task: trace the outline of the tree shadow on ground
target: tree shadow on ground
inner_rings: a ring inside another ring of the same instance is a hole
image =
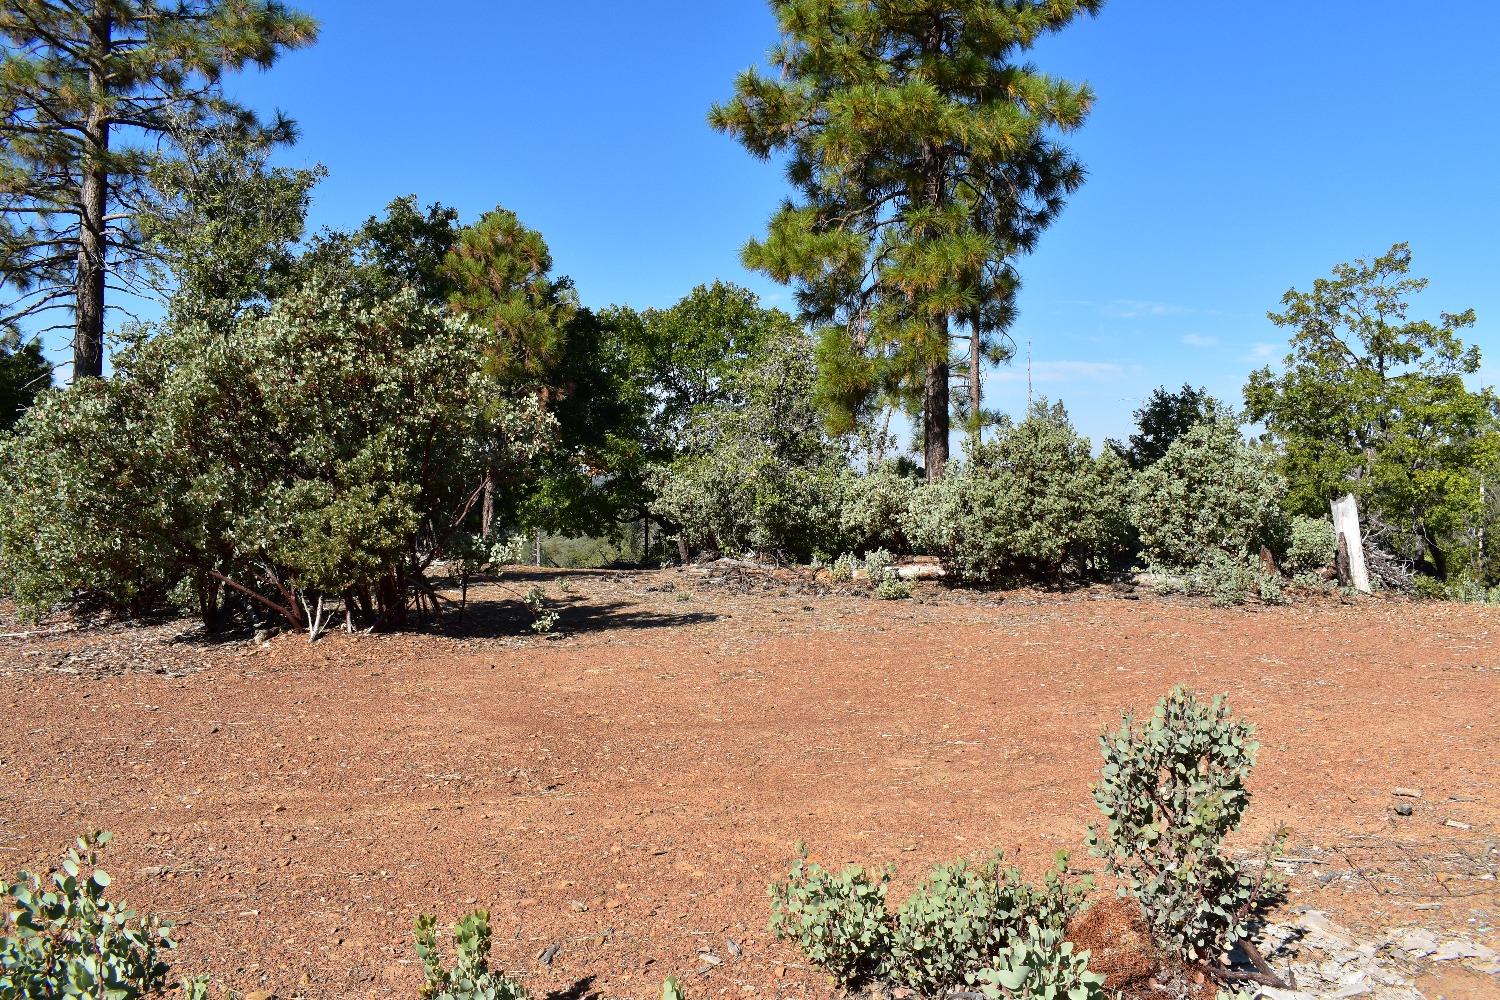
[[[558,614],[558,619],[552,631],[562,635],[574,635],[605,631],[671,628],[705,624],[719,620],[720,615],[706,612],[660,613],[642,609],[624,601],[592,602],[579,596],[552,592],[547,595],[547,609]],[[441,619],[431,625],[429,631],[456,638],[489,638],[531,635],[535,616],[518,593],[517,597],[472,599],[461,611],[455,606],[447,607]]]
[[[546,1000],[602,1000],[602,995],[594,987],[595,977],[590,975],[582,978],[571,985],[560,990],[551,992],[546,995]]]

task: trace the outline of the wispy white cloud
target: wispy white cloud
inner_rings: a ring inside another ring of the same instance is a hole
[[[1188,346],[1198,348],[1210,348],[1219,346],[1220,342],[1218,337],[1196,333],[1188,333],[1181,338],[1182,343]]]
[[[1102,308],[1107,315],[1123,319],[1152,318],[1186,315],[1197,311],[1190,307],[1173,303],[1141,300],[1118,299],[1105,304]]]
[[[1242,360],[1253,363],[1263,363],[1271,360],[1277,356],[1282,349],[1281,345],[1268,342],[1255,342],[1251,347],[1248,353],[1243,356]]]
[[[1091,381],[1106,381],[1124,377],[1127,373],[1126,368],[1117,363],[1073,360],[1032,362],[1029,367],[1030,380],[1035,383],[1049,383]],[[995,371],[991,377],[998,382],[1025,382],[1028,377],[1028,367],[1023,359],[1017,359],[1013,364]]]

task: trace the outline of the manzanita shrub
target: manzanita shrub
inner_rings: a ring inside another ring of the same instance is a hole
[[[423,914],[415,920],[413,932],[415,947],[423,966],[424,982],[420,995],[424,1000],[525,1000],[529,996],[522,986],[500,973],[493,972],[489,967],[492,936],[489,912],[477,909],[456,923],[452,930],[455,960],[451,970],[446,964],[437,941],[436,916]]]
[[[1064,940],[1060,930],[1032,924],[1014,943],[1001,951],[993,965],[978,974],[980,993],[989,1000],[1104,1000],[1104,976],[1088,971],[1089,951],[1075,952],[1073,944]]]
[[[805,845],[798,844],[798,853],[787,881],[769,886],[768,892],[773,902],[770,929],[778,939],[796,942],[810,961],[825,970],[840,988],[856,989],[880,976],[890,950],[890,916],[886,903],[889,872],[872,881],[862,868],[850,864],[836,873],[808,861]]]
[[[1155,942],[1185,960],[1203,965],[1217,960],[1247,934],[1247,922],[1273,888],[1266,880],[1269,864],[1256,876],[1223,853],[1223,840],[1239,826],[1250,800],[1245,786],[1259,750],[1251,723],[1234,718],[1223,695],[1206,702],[1179,685],[1158,703],[1151,717],[1140,724],[1127,712],[1118,730],[1100,737],[1104,763],[1093,796],[1106,821],[1105,829],[1090,828],[1090,848],[1122,882],[1121,892],[1137,898]],[[1280,833],[1269,844],[1267,859],[1280,847]]]
[[[1015,867],[1003,867],[1003,853],[999,852],[977,864],[963,860],[935,867],[927,880],[905,901],[895,915],[891,936],[889,979],[923,997],[941,997],[956,989],[976,987],[981,971],[994,967],[1008,947],[1025,936],[1030,928],[1042,928],[1059,936],[1068,921],[1082,907],[1088,883],[1068,881],[1068,856],[1059,851],[1056,867],[1040,887],[1029,885]]]
[[[1066,855],[1060,853],[1056,867],[1039,887],[1027,883],[1016,868],[1003,866],[1000,852],[978,864],[962,861],[939,866],[893,915],[886,906],[889,871],[873,881],[860,866],[847,866],[836,874],[808,861],[802,845],[788,881],[769,887],[773,903],[771,928],[778,938],[795,942],[811,962],[825,970],[841,988],[856,989],[878,982],[908,989],[922,997],[942,997],[956,990],[979,990],[985,970],[1002,968],[1006,950],[1036,931],[1053,935],[1059,943],[1067,921],[1082,907],[1089,883],[1070,880]]]
[[[110,833],[98,832],[79,837],[58,868],[44,877],[21,871],[13,883],[0,878],[0,894],[5,897],[5,913],[0,922],[0,1000],[65,1000],[82,997],[91,1000],[130,1000],[163,994],[169,969],[163,955],[174,947],[170,924],[151,916],[140,918],[123,902],[104,898],[112,879],[106,871],[97,867],[99,851],[111,841]],[[196,984],[187,984],[191,996]]]

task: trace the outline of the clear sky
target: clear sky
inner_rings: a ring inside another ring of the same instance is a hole
[[[1411,241],[1416,271],[1433,279],[1420,311],[1478,309],[1490,381],[1500,381],[1500,172],[1500,73],[1494,67],[1500,8],[1493,0],[1270,0],[1254,4],[1175,0],[1110,0],[1101,15],[1048,40],[1033,53],[1040,69],[1093,84],[1098,100],[1092,119],[1071,141],[1089,171],[1089,181],[1020,269],[1025,282],[1015,334],[1023,357],[989,379],[989,399],[1013,412],[1025,405],[1027,343],[1037,392],[1064,399],[1083,431],[1097,440],[1127,432],[1130,411],[1156,385],[1200,384],[1236,402],[1248,370],[1284,354],[1284,338],[1264,317],[1290,285],[1306,286],[1336,263]],[[761,59],[776,37],[763,0],[537,1],[512,0],[293,0],[322,20],[322,41],[271,70],[231,80],[230,92],[260,108],[280,107],[301,122],[303,138],[284,161],[325,164],[332,173],[316,193],[312,224],[350,227],[407,192],[455,206],[467,220],[500,202],[546,236],[559,272],[574,277],[584,304],[664,305],[718,277],[754,287],[769,304],[789,304],[788,291],[740,267],[738,249],[761,229],[786,189],[780,172],[705,125],[708,106],[731,95],[734,74]]]

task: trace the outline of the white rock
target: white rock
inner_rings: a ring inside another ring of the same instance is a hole
[[[1453,940],[1444,943],[1437,948],[1433,956],[1435,961],[1447,961],[1459,959],[1479,959],[1490,962],[1500,959],[1500,955],[1492,949],[1474,942],[1463,940]]]
[[[1413,956],[1420,957],[1430,955],[1437,950],[1439,943],[1435,934],[1431,931],[1424,928],[1412,928],[1407,930],[1393,933],[1390,938],[1392,945]]]

